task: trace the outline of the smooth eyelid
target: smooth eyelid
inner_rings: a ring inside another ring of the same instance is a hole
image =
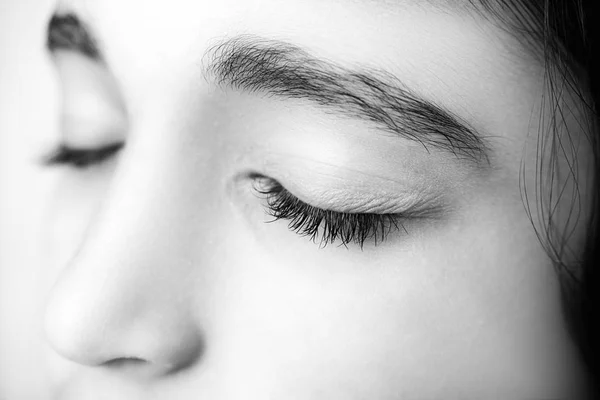
[[[399,213],[418,216],[434,216],[446,210],[450,200],[447,193],[439,187],[431,183],[423,182],[415,183],[411,181],[390,181],[384,180],[383,186],[372,179],[368,179],[368,183],[355,181],[354,178],[345,178],[335,175],[324,175],[326,179],[319,179],[311,175],[294,173],[289,175],[289,167],[287,174],[276,173],[278,182],[297,198],[305,203],[322,209],[348,213],[369,213],[392,214]]]

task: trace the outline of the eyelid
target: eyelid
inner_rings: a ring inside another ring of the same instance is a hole
[[[273,218],[272,222],[279,220],[287,221],[289,230],[303,237],[307,237],[316,243],[320,242],[319,247],[322,248],[337,241],[347,248],[349,244],[353,243],[359,246],[362,250],[366,242],[372,242],[376,246],[387,239],[389,235],[396,231],[404,230],[406,232],[403,221],[408,219],[405,215],[399,214],[353,213],[339,212],[327,209],[322,209],[306,203],[296,197],[278,182],[270,178],[262,177],[256,177],[254,190],[265,197],[267,203],[266,211]]]
[[[60,79],[62,94],[62,128],[64,140],[73,146],[84,148],[98,147],[103,144],[123,140],[127,128],[128,120],[124,103],[121,93],[113,76],[105,66],[81,55],[67,51],[58,51],[54,59]]]
[[[299,191],[294,189],[296,186],[293,182],[285,180],[283,182],[277,179],[259,174],[255,174],[250,176],[253,181],[254,190],[262,194],[267,194],[273,191],[277,191],[293,198],[304,205],[327,211],[346,214],[370,214],[391,215],[404,214],[408,215],[415,210],[411,207],[407,207],[399,200],[395,203],[387,197],[383,198],[375,194],[367,195],[357,195],[353,197],[350,191],[342,191],[326,193],[326,194],[314,192],[309,194],[305,191]]]
[[[408,208],[426,199],[441,200],[451,194],[462,177],[453,170],[438,173],[437,165],[426,164],[424,160],[407,160],[404,153],[395,148],[390,149],[389,154],[377,148],[373,150],[361,148],[359,143],[337,139],[337,148],[326,139],[316,141],[309,137],[308,144],[289,141],[271,147],[265,155],[261,155],[260,168],[265,174],[279,181],[289,190],[304,200],[314,203],[321,199],[338,204],[340,199],[352,200],[351,204],[361,203],[366,206],[360,209],[365,212],[375,199],[380,201],[378,209],[388,208],[394,203],[401,201]],[[322,142],[326,142],[326,150],[322,149]]]
[[[317,168],[306,166],[301,170],[288,164],[279,164],[277,169],[268,168],[266,175],[277,181],[298,199],[305,203],[322,209],[345,213],[380,214],[403,214],[408,213],[421,216],[432,215],[445,209],[447,201],[444,191],[436,189],[424,176],[419,181],[407,180],[390,181],[386,179],[337,172],[338,168],[331,168],[322,164]]]

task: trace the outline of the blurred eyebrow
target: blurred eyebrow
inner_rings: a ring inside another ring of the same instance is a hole
[[[217,85],[251,93],[260,93],[277,98],[307,100],[327,112],[372,124],[380,130],[420,143],[429,151],[429,146],[449,152],[460,159],[466,159],[480,166],[489,162],[489,150],[481,135],[452,113],[431,101],[422,98],[411,91],[390,73],[376,70],[351,70],[328,61],[315,58],[299,47],[286,42],[270,40],[250,35],[242,35],[219,43],[208,50],[203,59],[203,71],[207,80],[213,80]]]
[[[97,61],[101,61],[102,57],[98,47],[97,41],[93,36],[87,26],[73,13],[55,14],[50,19],[47,29],[47,34],[46,47],[53,54],[58,50],[63,50],[74,51]]]

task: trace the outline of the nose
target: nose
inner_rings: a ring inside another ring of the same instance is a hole
[[[160,375],[172,373],[192,365],[200,359],[203,349],[203,332],[193,309],[198,289],[191,278],[190,263],[186,258],[184,249],[178,246],[176,229],[167,222],[175,218],[166,211],[158,212],[154,208],[162,208],[161,200],[146,202],[137,199],[148,198],[138,191],[135,196],[125,189],[123,196],[112,194],[93,224],[72,260],[62,271],[50,293],[45,316],[45,330],[47,339],[56,352],[63,357],[79,364],[125,370],[141,374]],[[161,198],[154,193],[154,199]],[[129,186],[125,181],[122,186]]]
[[[78,364],[124,370],[141,375],[165,375],[189,367],[199,359],[203,350],[202,333],[192,322],[193,318],[182,308],[177,306],[181,299],[171,298],[158,292],[160,287],[148,287],[146,281],[142,284],[115,282],[114,278],[105,276],[79,277],[71,275],[65,283],[64,278],[54,290],[46,311],[45,325],[46,337],[55,351],[63,357]]]

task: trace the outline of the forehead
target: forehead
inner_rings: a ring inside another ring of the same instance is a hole
[[[110,0],[103,2],[96,0],[59,0],[57,6],[58,11],[68,11],[75,10],[79,13],[90,17],[100,9],[109,10],[117,14],[130,15],[132,11],[142,16],[146,9],[150,10],[160,8],[166,17],[173,12],[180,12],[180,17],[184,14],[197,12],[196,17],[201,18],[206,14],[225,8],[221,5],[226,4],[230,5],[235,4],[236,8],[254,10],[261,9],[268,14],[277,14],[286,9],[292,10],[297,9],[304,3],[316,4],[314,1],[285,1],[277,0],[273,1],[255,0],[226,0],[218,2],[213,2],[189,0],[178,0],[172,1],[167,4],[161,1],[151,0],[142,2],[138,0],[128,0],[120,1]],[[319,2],[331,9],[367,10],[367,14],[378,14],[384,12],[392,13],[399,12],[407,13],[418,11],[434,12],[457,15],[465,15],[469,14],[481,16],[481,11],[494,9],[497,1],[477,0],[340,0],[323,0]],[[517,7],[512,7],[519,4],[519,0],[502,1],[502,9],[509,10]],[[270,10],[264,9],[262,5],[275,5]],[[230,9],[233,13],[236,9]],[[319,10],[315,9],[315,13]]]
[[[498,123],[503,131],[509,128],[505,121],[488,121],[485,127],[481,126],[482,117],[496,114],[493,109],[506,109],[505,96],[491,95],[491,91],[507,82],[520,81],[524,93],[518,97],[526,104],[531,104],[539,94],[539,87],[525,77],[531,73],[531,61],[525,52],[520,52],[513,37],[476,14],[466,2],[443,1],[339,0],[224,0],[217,2],[201,2],[194,0],[172,0],[168,3],[156,0],[74,0],[62,5],[61,9],[74,11],[89,24],[109,65],[122,84],[126,95],[134,98],[127,103],[143,108],[151,101],[155,103],[150,109],[162,110],[168,105],[159,103],[173,97],[190,104],[182,95],[193,95],[194,87],[202,82],[201,69],[202,57],[211,46],[231,36],[249,34],[290,42],[307,50],[313,55],[350,67],[381,69],[400,77],[407,87],[450,108],[483,132],[494,128],[494,123]],[[530,107],[523,107],[529,113]]]
[[[127,42],[130,50],[146,47],[169,49],[168,53],[184,49],[191,50],[195,43],[205,47],[207,37],[226,36],[249,33],[283,40],[300,37],[325,41],[322,46],[314,46],[316,51],[326,48],[329,40],[344,53],[355,49],[363,53],[372,44],[384,43],[390,51],[404,47],[412,39],[414,44],[425,40],[430,48],[435,40],[448,43],[457,32],[456,25],[465,23],[464,32],[474,27],[473,21],[480,25],[478,32],[470,32],[475,35],[486,34],[486,26],[479,1],[425,0],[315,0],[290,1],[270,0],[224,0],[217,2],[204,2],[192,0],[173,0],[166,4],[162,1],[152,0],[141,2],[137,0],[63,0],[59,7],[59,12],[75,12],[88,22],[100,42],[112,47],[120,41]],[[494,29],[492,35],[500,34],[500,30]],[[370,57],[368,50],[364,58]]]
[[[478,3],[479,0],[474,2],[462,0],[463,1],[449,0],[335,0],[337,1],[357,3],[362,4],[366,4],[370,6],[378,6],[390,8],[400,8],[421,7],[426,9],[450,12],[461,12],[473,9],[473,6]]]
[[[511,15],[522,13],[519,0],[503,1],[501,7],[496,1],[478,0],[308,0],[301,1],[261,0],[224,0],[216,2],[189,0],[173,0],[166,4],[162,1],[116,0],[60,0],[58,7],[59,12],[69,12],[74,11],[92,24],[103,28],[104,19],[115,24],[113,28],[130,37],[137,31],[152,30],[166,38],[184,38],[186,34],[202,33],[210,28],[206,24],[208,20],[212,23],[225,22],[223,28],[250,29],[254,22],[261,27],[281,27],[280,32],[285,34],[287,30],[303,29],[308,36],[311,29],[318,25],[322,28],[328,28],[330,36],[336,36],[335,29],[340,25],[348,25],[359,21],[355,34],[347,39],[355,39],[358,33],[381,24],[390,24],[407,31],[428,17],[431,20],[444,17],[452,17],[480,21],[487,19],[497,21],[499,16],[506,23]],[[255,30],[239,33],[262,33]],[[381,29],[381,36],[389,32],[385,29]],[[414,22],[406,23],[415,18]]]

